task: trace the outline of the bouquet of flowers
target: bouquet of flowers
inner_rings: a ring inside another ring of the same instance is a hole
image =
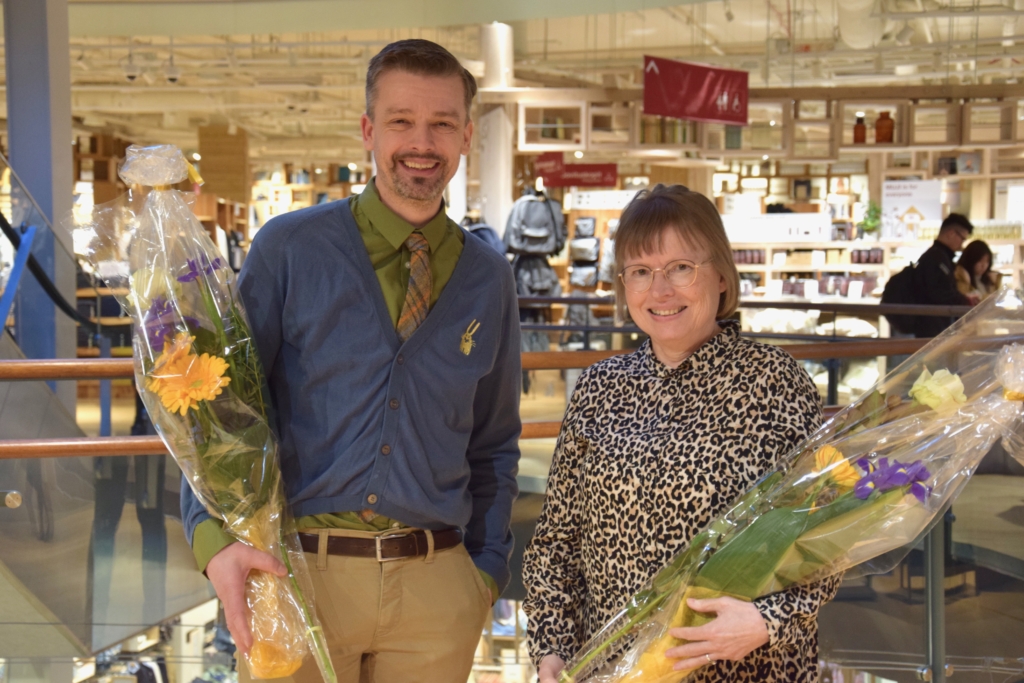
[[[713,618],[691,610],[686,599],[728,596],[749,601],[798,585],[816,581],[840,573],[879,573],[893,568],[911,544],[922,536],[962,489],[983,457],[1000,437],[1008,451],[1024,463],[1024,441],[1019,433],[1024,415],[1024,344],[1024,308],[1020,291],[1005,290],[978,307],[880,381],[877,386],[825,424],[702,531],[567,664],[562,681],[582,683],[675,683],[693,671],[676,671],[664,652],[683,643],[670,635],[669,628],[701,625]]]
[[[277,444],[268,421],[264,376],[243,308],[233,287],[233,275],[180,192],[169,188],[195,172],[175,146],[145,147],[131,146],[119,174],[129,186],[153,188],[143,196],[98,206],[88,216],[70,217],[76,244],[133,319],[133,343],[137,386],[157,430],[177,462],[198,499],[233,537],[280,559],[289,570],[286,578],[252,571],[245,585],[253,643],[246,660],[254,678],[274,678],[291,675],[299,668],[307,652],[312,651],[327,683],[336,681],[322,630],[313,608],[311,584],[305,562],[286,503],[277,455]]]

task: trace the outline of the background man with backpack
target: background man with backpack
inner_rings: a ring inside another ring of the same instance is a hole
[[[954,270],[953,258],[973,232],[973,224],[964,216],[953,212],[942,222],[938,237],[930,248],[921,256],[916,265],[911,265],[891,278],[886,285],[881,302],[888,304],[904,304],[960,306],[977,304],[977,298],[966,296],[958,291]],[[943,316],[924,316],[886,315],[889,321],[896,331],[905,335],[910,334],[920,338],[934,337],[949,326],[950,319]]]
[[[953,259],[956,252],[962,250],[964,244],[973,232],[973,225],[963,214],[951,213],[941,225],[938,237],[930,248],[920,258],[916,267],[914,281],[917,303],[932,305],[973,305],[977,303],[977,298],[963,295],[958,290],[954,272],[955,267]],[[940,316],[919,316],[914,330],[915,336],[922,338],[933,337],[939,334],[949,326],[950,319]]]

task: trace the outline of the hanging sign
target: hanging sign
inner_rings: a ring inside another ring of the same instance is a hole
[[[617,165],[613,164],[565,164],[561,172],[543,175],[545,186],[552,187],[617,187],[618,174]]]
[[[644,113],[696,121],[746,126],[748,122],[748,73],[654,57],[644,56]]]
[[[538,155],[534,161],[534,171],[536,175],[542,176],[555,175],[563,172],[565,166],[562,152],[549,152]]]
[[[549,152],[537,156],[534,161],[534,170],[535,174],[542,177],[546,187],[616,187],[618,178],[617,164],[564,164],[563,152]]]

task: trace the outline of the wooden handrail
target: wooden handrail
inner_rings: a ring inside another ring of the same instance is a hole
[[[0,381],[71,380],[119,378],[134,376],[134,368],[132,359],[48,359],[44,360],[20,360],[0,361]],[[930,339],[866,339],[853,341],[779,345],[798,360],[818,360],[832,358],[839,358],[910,354],[923,347]],[[521,354],[523,370],[584,368],[612,356],[631,352],[631,350],[610,350],[604,351],[544,352],[525,352]]]
[[[167,449],[159,436],[131,436],[129,437],[92,437],[47,439],[0,440],[0,460],[15,459],[34,459],[60,457],[84,457],[144,455],[158,455],[167,454]],[[561,421],[524,422],[520,439],[556,438],[561,430]],[[826,420],[843,408],[839,406],[829,406],[823,410]]]
[[[0,440],[0,459],[100,456],[155,455],[167,453],[167,449],[159,436],[133,436],[131,437],[92,437],[44,439]]]
[[[0,381],[63,380],[106,379],[115,378],[134,377],[134,366],[132,358],[124,359],[56,359],[34,360],[12,360],[0,362]]]

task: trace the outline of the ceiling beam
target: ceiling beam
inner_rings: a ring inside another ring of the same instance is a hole
[[[700,0],[562,0],[556,2],[545,0],[379,0],[370,2],[363,0],[237,0],[233,2],[183,1],[123,2],[95,0],[81,3],[69,2],[70,32],[72,36],[107,36],[158,35],[162,36],[237,35],[346,31],[367,29],[420,28],[603,14],[696,3]]]

